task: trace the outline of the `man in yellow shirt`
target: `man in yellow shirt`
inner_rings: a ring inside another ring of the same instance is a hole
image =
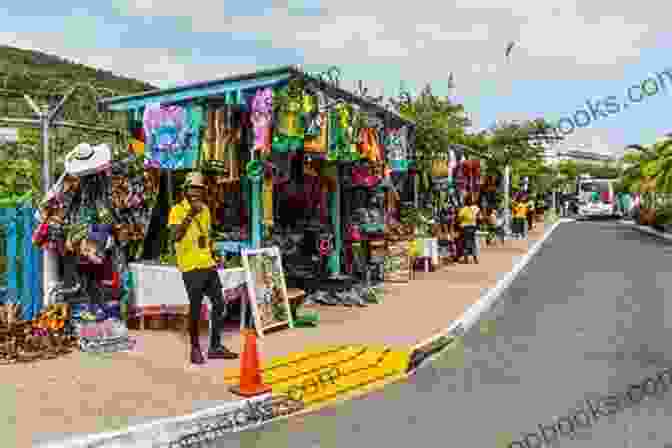
[[[479,248],[478,242],[476,236],[478,219],[480,211],[479,207],[475,203],[473,197],[468,197],[465,206],[460,209],[458,213],[458,220],[462,229],[462,239],[464,258],[465,263],[469,262],[469,256],[471,256],[476,264],[478,264]]]
[[[197,172],[189,174],[186,184],[187,190],[184,200],[172,208],[169,218],[169,224],[173,230],[178,267],[181,272],[190,304],[190,324],[191,360],[192,364],[204,364],[205,360],[200,348],[199,337],[199,319],[204,296],[208,296],[212,306],[212,321],[208,357],[212,359],[236,359],[237,355],[221,345],[221,324],[225,316],[226,309],[223,298],[221,281],[211,252],[209,235],[211,223],[210,211],[203,201],[205,186],[203,175]]]
[[[519,238],[523,238],[525,234],[525,229],[527,222],[527,208],[525,203],[520,200],[516,200],[513,204],[513,233]]]

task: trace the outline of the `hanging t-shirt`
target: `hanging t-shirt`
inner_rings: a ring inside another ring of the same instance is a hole
[[[404,126],[398,129],[388,129],[387,132],[386,148],[387,154],[387,158],[394,171],[403,170],[405,162],[408,160],[408,128]]]
[[[301,112],[303,108],[303,103],[301,98],[295,97],[288,87],[276,91],[274,97],[279,105],[278,109],[276,131],[279,137],[304,138],[304,128],[301,122]]]
[[[329,118],[328,114],[325,109],[326,103],[326,99],[323,94],[318,94],[312,95],[308,95],[304,98],[310,98],[305,101],[304,107],[307,119],[304,147],[305,151],[312,152],[323,153],[327,152],[328,146]]]
[[[158,104],[151,104],[145,108],[143,119],[143,128],[147,146],[150,148],[149,154],[150,164],[168,169],[194,169],[198,158],[198,152],[203,114],[201,107],[195,105],[187,107],[171,106],[162,106]]]

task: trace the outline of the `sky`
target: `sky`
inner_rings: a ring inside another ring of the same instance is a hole
[[[0,44],[42,51],[165,87],[282,65],[299,64],[309,71],[320,71],[335,65],[341,70],[341,86],[352,90],[359,79],[375,95],[396,96],[402,85],[413,93],[429,83],[437,94],[448,95],[463,105],[477,131],[500,121],[544,118],[555,123],[566,117],[581,123],[572,131],[566,118],[560,129],[567,134],[559,149],[581,146],[597,152],[622,153],[626,144],[647,144],[672,131],[671,115],[672,97],[672,32],[668,28],[669,4],[644,0],[633,2],[554,0],[516,0],[512,1],[478,0],[387,2],[375,0],[179,0],[68,0],[36,2],[5,0],[0,8]],[[612,114],[589,110],[586,101],[596,102],[612,95],[623,105],[630,89],[631,98],[640,99],[642,82],[649,78],[644,88],[650,95]],[[508,58],[504,55],[508,42],[516,42]],[[455,90],[448,89],[449,73],[454,75]]]

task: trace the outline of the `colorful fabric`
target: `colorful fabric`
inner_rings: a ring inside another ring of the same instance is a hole
[[[209,107],[207,114],[207,127],[206,136],[202,143],[201,156],[201,161],[204,167],[221,171],[227,175],[237,178],[238,172],[238,153],[242,135],[242,130],[234,123],[233,108],[229,106],[217,107]]]
[[[330,136],[329,141],[328,160],[342,160],[346,158],[344,157],[348,150],[348,144],[345,127],[342,126],[342,119],[338,112],[332,109],[329,113],[329,128]]]
[[[282,135],[274,135],[273,140],[272,147],[273,151],[285,153],[288,152],[293,152],[300,151],[304,146],[304,137],[293,137]]]
[[[387,154],[387,159],[391,161],[401,161],[408,160],[409,156],[409,128],[404,126],[404,127],[397,129],[388,129],[387,132],[386,146]]]
[[[145,108],[143,120],[143,131],[146,138],[146,145],[149,149],[149,165],[169,169],[190,169],[195,168],[199,149],[201,128],[203,121],[203,114],[202,107],[194,105],[188,107],[170,106],[165,107],[153,103]],[[136,152],[144,151],[141,139],[135,138],[132,144]]]
[[[198,269],[206,269],[214,267],[215,263],[210,250],[210,239],[209,232],[211,225],[210,210],[206,207],[194,218],[185,235],[181,241],[175,242],[175,246],[177,258],[177,266],[181,272],[187,272]],[[171,209],[169,217],[169,225],[174,226],[181,224],[189,212],[191,207],[186,199]],[[199,247],[199,238],[205,238],[206,243],[203,248]]]
[[[363,158],[373,162],[378,162],[382,161],[382,148],[379,142],[376,130],[371,128],[364,128],[360,130],[358,148],[360,153]]]
[[[258,90],[250,103],[251,117],[251,121],[254,128],[254,146],[255,150],[267,153],[271,150],[271,146],[273,111],[273,91],[269,88]]]
[[[289,137],[295,137],[304,138],[304,129],[301,117],[301,113],[303,109],[303,104],[297,95],[295,98],[289,86],[276,91],[275,98],[277,98],[279,104],[276,130],[278,134]]]
[[[304,150],[308,152],[326,153],[328,149],[329,121],[329,114],[325,112],[320,112],[311,121],[304,143]],[[317,135],[313,135],[316,133],[317,131]]]

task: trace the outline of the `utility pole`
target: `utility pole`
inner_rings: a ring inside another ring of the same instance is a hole
[[[69,121],[56,121],[55,119],[65,104],[77,90],[83,86],[93,90],[93,86],[86,83],[78,83],[52,108],[47,104],[38,106],[28,94],[22,95],[37,118],[31,119],[7,117],[0,117],[0,123],[6,123],[19,126],[25,126],[35,128],[39,127],[42,153],[42,189],[45,196],[53,186],[54,180],[53,155],[50,146],[50,131],[52,127],[76,129],[81,131],[114,135],[119,135],[119,130],[108,127],[92,126]],[[58,256],[48,250],[43,250],[43,274],[42,282],[43,304],[47,306],[51,292],[58,280]]]
[[[41,131],[42,161],[42,187],[44,195],[47,195],[53,184],[53,171],[52,162],[53,158],[49,145],[49,132],[55,118],[71,95],[74,94],[78,87],[74,86],[52,109],[49,104],[45,104],[38,106],[29,95],[24,94],[24,98],[35,114]],[[43,306],[49,305],[50,295],[52,290],[58,281],[58,262],[57,255],[46,248],[43,252],[43,280],[42,284],[43,296]]]
[[[49,144],[49,130],[54,117],[60,110],[67,99],[70,95],[66,95],[52,110],[47,103],[38,107],[29,95],[24,94],[24,98],[31,108],[37,117],[41,132],[42,160],[42,185],[43,193],[46,197],[53,183],[53,173],[51,163],[52,159]],[[43,306],[48,306],[50,294],[58,280],[58,261],[56,255],[46,248],[43,252],[43,277],[42,281],[43,301]]]

